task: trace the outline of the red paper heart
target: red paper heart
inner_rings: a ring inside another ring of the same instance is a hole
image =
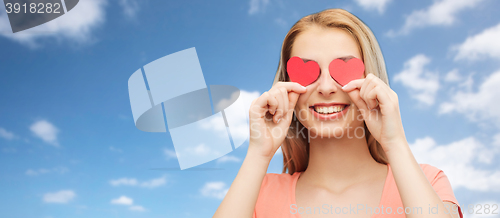
[[[295,56],[291,58],[290,58],[287,63],[287,71],[290,78],[292,82],[296,82],[302,85],[302,86],[306,86],[314,82],[319,77],[320,71],[319,65],[315,62],[313,61],[309,61],[305,63],[304,62],[300,57]]]
[[[330,74],[334,80],[342,86],[343,86],[348,83],[352,80],[359,79],[361,78],[364,72],[365,68],[363,63],[360,59],[356,58],[351,58],[347,63],[345,62],[341,59],[336,59],[331,62],[329,66],[329,70]]]

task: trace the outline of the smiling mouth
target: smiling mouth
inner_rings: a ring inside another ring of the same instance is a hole
[[[338,104],[340,105],[326,106],[319,106],[321,105],[314,106],[310,106],[310,108],[314,110],[316,113],[323,114],[325,115],[338,113],[344,111],[347,107],[349,105],[345,104]]]

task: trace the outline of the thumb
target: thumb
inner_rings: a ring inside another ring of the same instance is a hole
[[[361,98],[359,89],[356,89],[349,92],[348,93],[351,99],[360,111],[364,118],[365,117],[366,117],[368,110],[368,108],[365,101]]]

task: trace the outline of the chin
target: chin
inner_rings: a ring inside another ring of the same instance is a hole
[[[311,139],[320,138],[326,138],[339,139],[345,137],[346,133],[345,131],[339,130],[330,131],[332,130],[324,130],[317,133],[318,132],[313,132],[311,131],[309,136]]]
[[[311,125],[307,128],[309,132],[309,137],[312,138],[340,138],[344,137],[347,133],[348,129],[344,122],[333,122],[315,121],[313,125]]]
[[[366,136],[365,127],[364,129],[363,121],[355,121],[338,121],[334,122],[322,121],[315,121],[308,123],[305,125],[308,130],[309,136],[310,139],[319,138],[330,138],[334,139],[347,138],[351,139],[356,138],[365,138]]]

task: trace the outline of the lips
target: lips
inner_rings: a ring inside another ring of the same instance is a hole
[[[311,106],[311,107],[318,106],[331,106],[346,105],[350,105],[347,103],[342,103],[333,102],[329,103],[316,103]]]
[[[317,103],[309,107],[310,112],[317,118],[321,120],[329,120],[338,118],[346,114],[349,108],[350,104],[344,103],[339,103],[333,102],[331,103]]]

